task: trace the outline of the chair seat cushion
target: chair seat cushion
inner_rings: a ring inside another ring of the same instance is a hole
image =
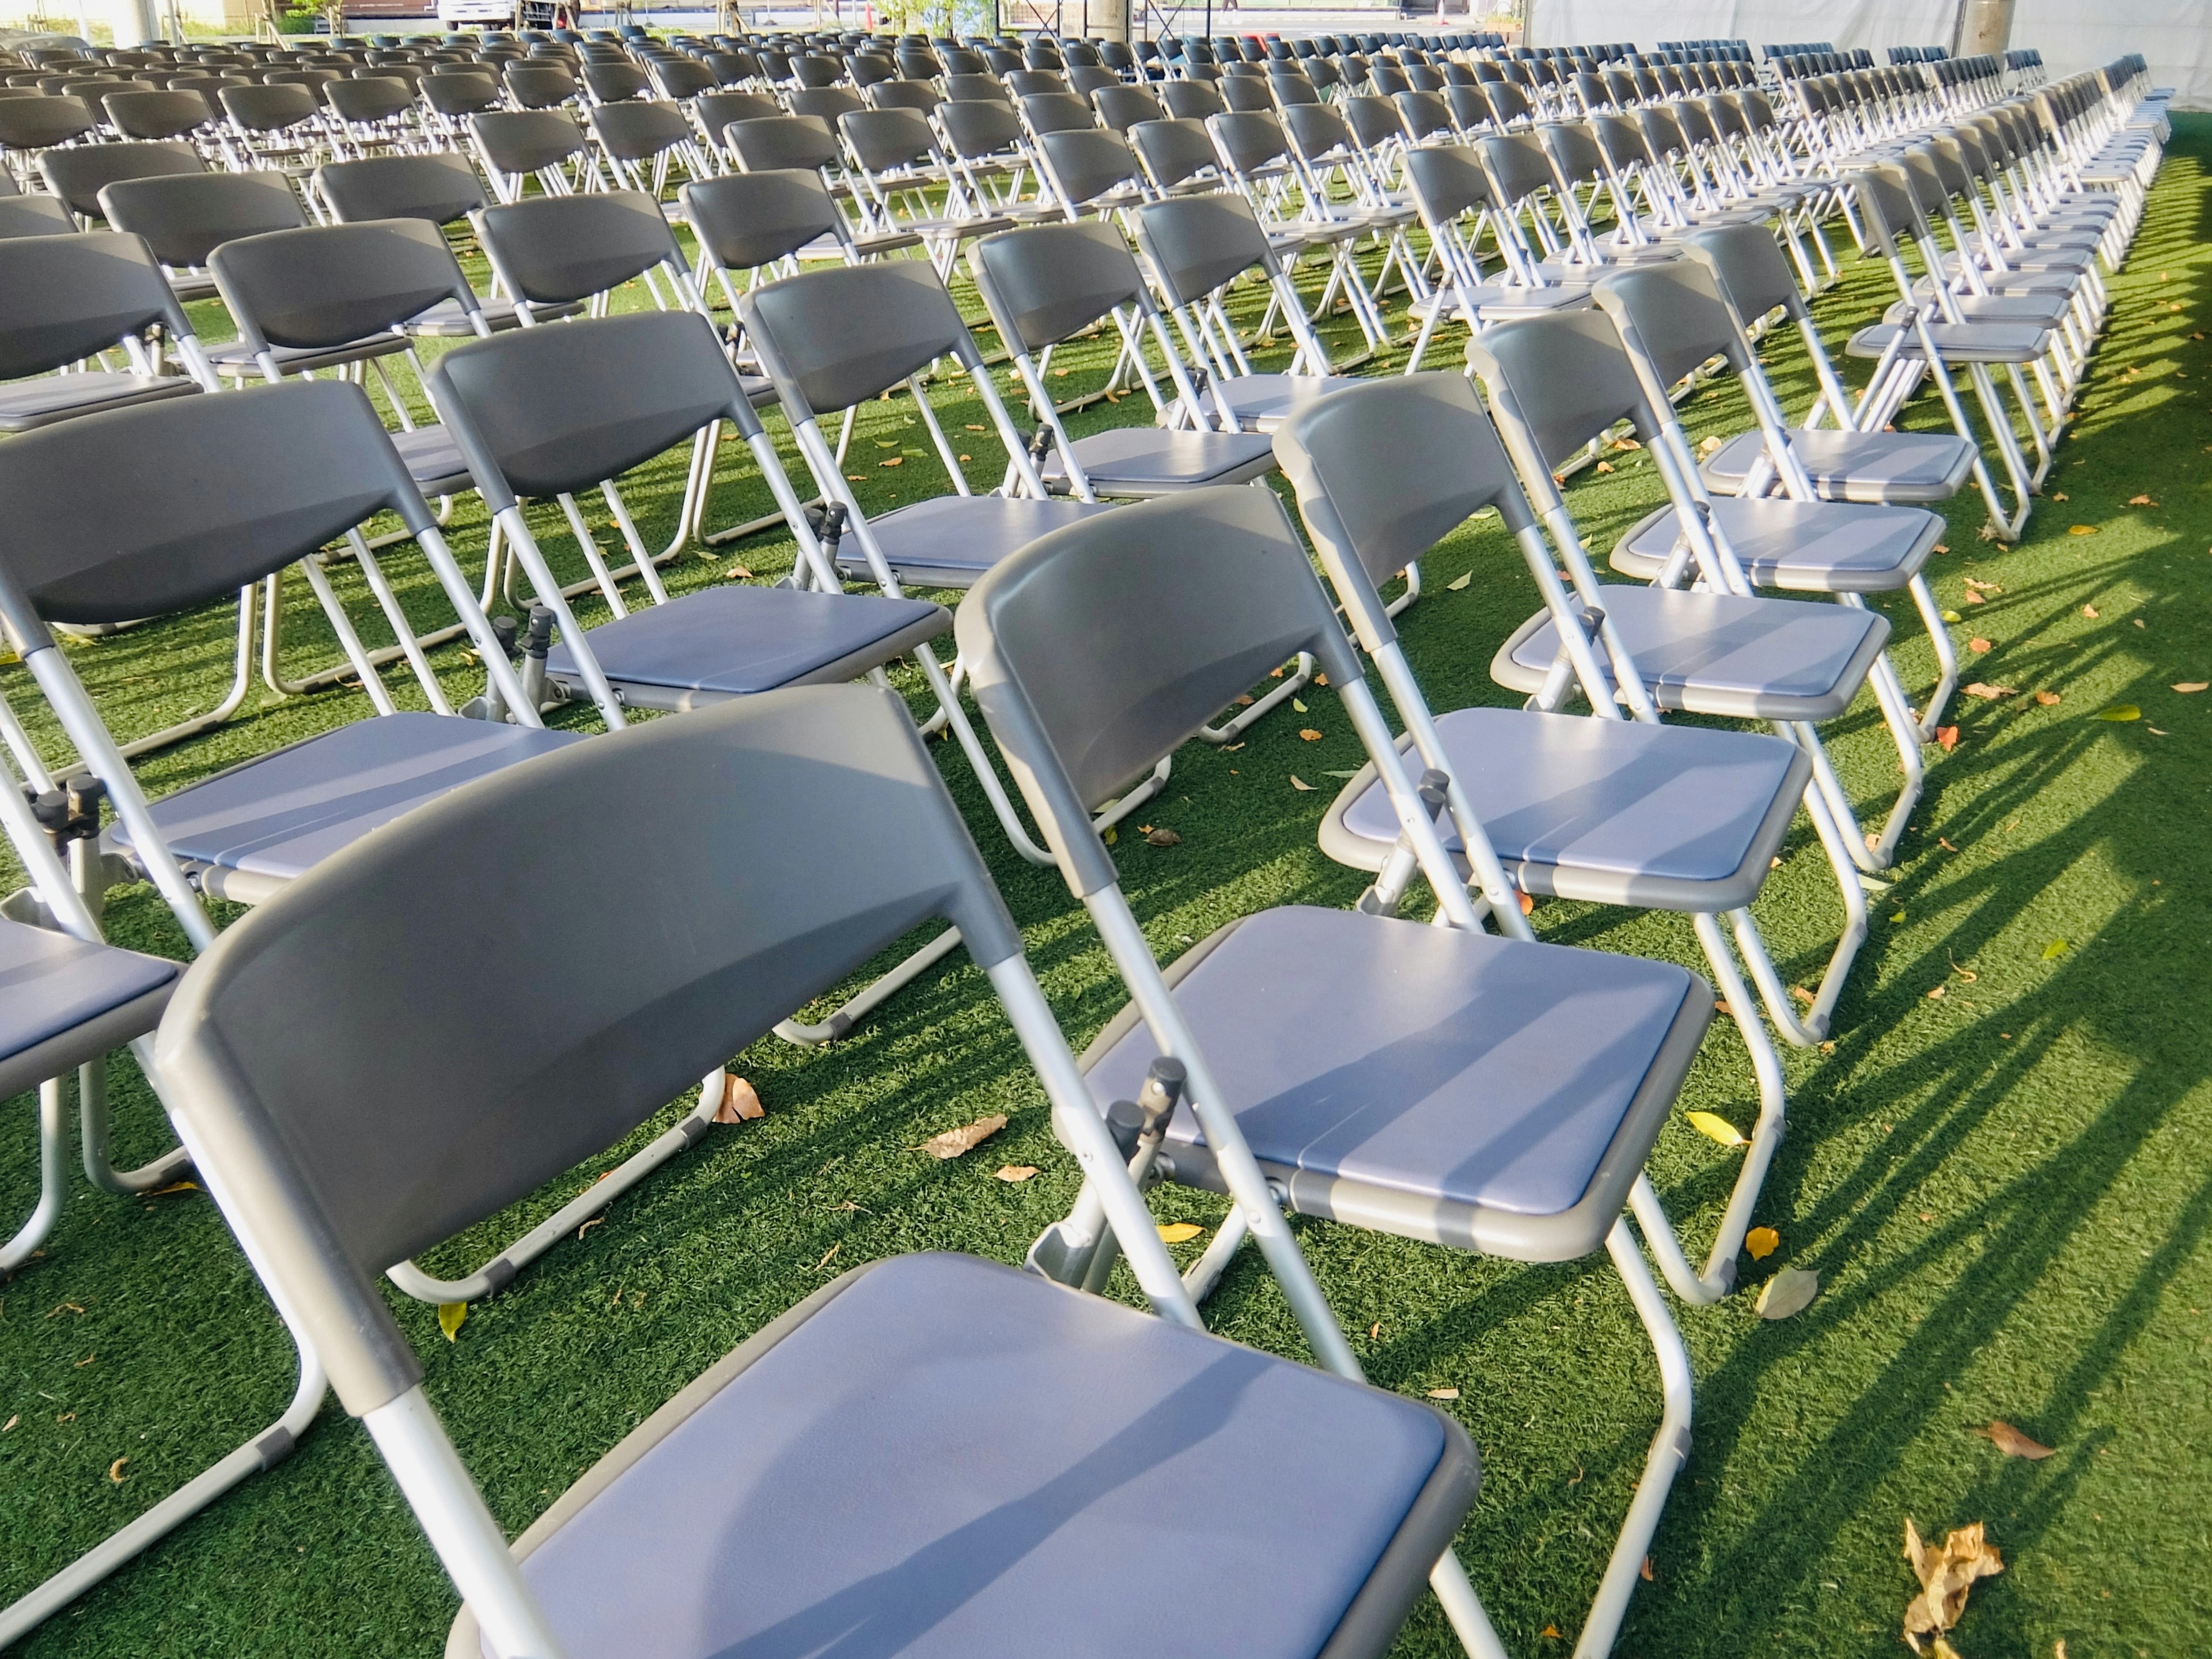
[[[407,431],[392,431],[390,435],[417,486],[426,495],[439,495],[473,490],[475,481],[458,446],[442,424],[429,424]]]
[[[1149,497],[1200,487],[1247,483],[1273,470],[1275,464],[1271,439],[1261,434],[1171,431],[1152,427],[1119,427],[1089,434],[1073,441],[1076,459],[1097,494],[1124,497]],[[1068,483],[1056,448],[1048,453],[1040,471],[1048,488],[1065,491]]]
[[[431,337],[476,338],[474,327],[457,301],[445,299],[408,322],[409,333]],[[479,309],[487,325],[495,331],[520,326],[520,313],[514,300],[502,296],[479,297]],[[550,303],[532,307],[534,319],[543,321],[582,314],[586,307],[582,301],[562,305]]]
[[[1695,975],[1670,963],[1474,933],[1351,911],[1285,906],[1233,924],[1178,961],[1173,994],[1255,1157],[1303,1212],[1528,1260],[1573,1260],[1602,1243],[1648,1154],[1712,1009],[1711,992]],[[1088,1058],[1088,1085],[1099,1105],[1136,1096],[1158,1049],[1140,1021],[1111,1024]],[[1165,1146],[1177,1181],[1218,1188],[1221,1183],[1187,1103],[1177,1109]]]
[[[1000,559],[1050,532],[1088,515],[1111,510],[1110,505],[1060,500],[1042,501],[984,495],[945,495],[916,502],[868,520],[885,557],[903,583],[962,589],[975,582]],[[841,574],[854,580],[873,580],[856,535],[848,531],[841,544],[837,563]]]
[[[387,332],[327,348],[271,345],[270,351],[281,373],[289,374],[339,366],[404,352],[409,346],[405,335]],[[257,356],[247,342],[234,340],[206,347],[206,358],[220,375],[259,382],[263,375]]]
[[[201,387],[189,378],[95,370],[23,380],[0,385],[0,432],[22,433],[76,416],[198,392]]]
[[[1718,495],[1713,499],[1713,516],[1753,585],[1790,591],[1877,592],[1900,590],[1923,568],[1947,526],[1944,518],[1924,508]],[[1610,562],[1620,574],[1647,580],[1657,577],[1671,554],[1681,526],[1672,506],[1653,512],[1632,528],[1614,548]]]
[[[1591,291],[1586,287],[1554,285],[1538,288],[1487,283],[1462,288],[1449,283],[1440,286],[1430,298],[1409,301],[1407,309],[1409,316],[1423,319],[1441,306],[1448,314],[1462,315],[1472,304],[1480,319],[1486,323],[1565,310],[1585,308],[1592,303]]]
[[[1136,1655],[1219,1654],[1270,1659],[1316,1655],[1338,1631],[1389,1621],[1389,1630],[1329,1652],[1380,1654],[1474,1494],[1475,1462],[1462,1431],[1426,1407],[970,1256],[897,1256],[845,1275],[761,1331],[629,1435],[516,1542],[525,1572],[571,1659],[693,1659],[857,1653],[929,1659],[1126,1659]],[[465,1608],[447,1645],[450,1659],[478,1659],[489,1650]]]
[[[1747,904],[1756,896],[1790,821],[1811,763],[1794,743],[1763,734],[1511,709],[1472,708],[1446,713],[1435,721],[1449,763],[1506,869],[1524,891],[1612,903],[1717,912]],[[1323,853],[1354,867],[1379,872],[1401,833],[1395,810],[1370,765],[1352,777],[1325,817],[1319,838]],[[1447,815],[1438,820],[1445,846],[1458,859],[1463,849],[1455,823]]]
[[[1954,295],[1951,300],[1967,323],[2026,324],[2047,329],[2062,321],[2073,309],[2066,295],[2045,292],[2024,294]],[[1882,315],[1885,323],[1894,325],[1910,322],[1911,311],[1902,300],[1890,305]]]
[[[591,653],[626,702],[641,707],[679,711],[785,686],[848,681],[951,629],[951,614],[939,605],[872,594],[832,593],[731,585],[701,591],[592,628],[587,639]],[[577,696],[583,685],[569,645],[556,644],[546,662],[548,675]]]
[[[1971,442],[1953,434],[1863,432],[1798,428],[1789,432],[1790,445],[1822,499],[1856,502],[1905,504],[1942,501],[1957,493],[1971,473],[1977,453]],[[1729,440],[1701,466],[1701,474],[1714,491],[1732,494],[1741,488],[1764,444],[1760,433],[1753,430]]]
[[[1267,372],[1213,381],[1210,389],[1212,395],[1243,431],[1272,433],[1293,414],[1313,400],[1354,382],[1344,378]]]
[[[251,901],[404,813],[470,781],[581,739],[581,734],[404,711],[359,721],[259,757],[152,803],[152,817],[173,854],[217,873],[202,877],[209,890]],[[118,824],[107,832],[117,848],[130,848],[129,832]],[[256,879],[225,882],[225,871]]]
[[[1745,719],[1819,720],[1834,718],[1848,707],[1888,637],[1889,625],[1881,613],[1803,600],[1771,599],[1616,584],[1604,587],[1601,605],[1649,683],[1658,707]],[[1549,612],[1539,612],[1514,634],[1492,658],[1492,678],[1510,690],[1533,693],[1540,687],[1558,648]]]
[[[2050,348],[2050,330],[2042,325],[2004,322],[1945,323],[1929,324],[1928,333],[1936,351],[1945,363],[2027,363],[2043,356]],[[1850,356],[1878,359],[1894,344],[1903,357],[1914,360],[1925,356],[1916,328],[1884,323],[1862,329],[1850,337],[1845,347]]]
[[[58,932],[0,917],[0,1100],[70,1070],[155,1028],[180,969],[177,963],[108,945],[87,942]]]

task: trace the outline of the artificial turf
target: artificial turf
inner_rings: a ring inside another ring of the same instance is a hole
[[[1962,495],[1932,573],[1973,678],[2020,695],[1958,702],[1956,749],[1929,751],[1929,781],[1824,1052],[1788,1052],[1792,1126],[1758,1210],[1782,1242],[1723,1305],[1678,1310],[1698,1385],[1694,1441],[1620,1641],[1624,1656],[1889,1653],[1911,1590],[1899,1534],[1985,1521],[2008,1571],[1978,1586],[1954,1645],[1965,1656],[2179,1655],[2212,1642],[2212,1269],[2205,839],[2212,699],[2169,688],[2212,678],[2212,356],[2204,220],[2212,118],[2181,116],[2056,471],[2019,546],[1982,540],[1979,500]],[[428,1366],[428,1389],[496,1514],[514,1530],[709,1360],[839,1270],[895,1251],[951,1248],[1011,1261],[1073,1197],[1075,1178],[979,975],[957,957],[836,1046],[804,1051],[768,1038],[739,1058],[769,1115],[715,1133],[476,1310],[448,1344],[428,1307],[390,1297]],[[79,1188],[46,1249],[0,1291],[0,1595],[12,1599],[276,1416],[291,1389],[288,1345],[212,1205],[194,1190],[131,1201]],[[1509,1649],[1534,1656],[1569,1648],[1656,1422],[1656,1373],[1625,1296],[1602,1262],[1528,1268],[1315,1222],[1298,1235],[1375,1381],[1418,1395],[1443,1387],[1484,1453],[1484,1486],[1459,1549]],[[330,1406],[297,1450],[23,1641],[25,1656],[395,1655],[439,1651],[456,1599],[360,1430]],[[1291,786],[1357,763],[1346,720],[1311,692],[1307,715],[1263,720],[1237,751],[1187,746],[1148,820],[1182,836],[1171,848],[1124,835],[1116,850],[1133,902],[1164,958],[1234,916],[1285,902],[1348,905],[1364,883],[1316,850],[1328,792]],[[1516,552],[1491,519],[1437,549],[1402,631],[1435,707],[1514,702],[1488,681],[1490,654],[1534,603]],[[939,751],[1068,1034],[1080,1046],[1120,1005],[1105,960],[1058,878],[1014,857],[957,751]],[[72,649],[116,726],[142,732],[212,701],[228,669],[221,609]],[[357,689],[278,701],[258,689],[239,719],[143,763],[157,792],[362,714]],[[1802,823],[1757,908],[1784,973],[1809,983],[1837,913],[1826,870]],[[1653,1174],[1694,1254],[1716,1224],[1737,1158],[1677,1121],[1661,1139]],[[1698,963],[1686,921],[1547,902],[1534,915],[1542,938]],[[933,468],[904,404],[869,405],[849,461],[873,502],[921,493]],[[1662,498],[1644,458],[1622,451],[1568,491],[1596,550]],[[1247,1251],[1210,1305],[1218,1331],[1302,1357],[1284,1301]],[[1828,735],[1869,823],[1894,787],[1894,757],[1869,698]],[[1753,1094],[1740,1045],[1717,1026],[1680,1103],[1749,1125]],[[0,1216],[27,1213],[35,1189],[28,1097],[0,1115]],[[610,1156],[434,1256],[433,1268],[462,1267],[616,1161]],[[174,925],[143,887],[114,895],[108,925],[118,942],[182,955]],[[680,589],[784,568],[791,548],[764,538],[673,568]],[[1816,307],[1833,344],[1888,298],[1887,273],[1861,264]],[[1759,1320],[1748,1292],[1782,1266],[1818,1269],[1820,1298],[1786,1322]],[[130,1158],[169,1144],[141,1085],[117,1061],[118,1140]],[[1010,1127],[966,1158],[937,1162],[918,1143],[994,1110]],[[294,578],[291,672],[331,660],[328,637]],[[1684,409],[1692,438],[1748,424],[1734,391],[1709,390]],[[682,468],[662,463],[635,492],[647,534],[667,530]],[[1933,653],[1900,603],[1894,656],[1916,694],[1933,678]],[[1794,414],[1812,395],[1795,343],[1777,334],[1764,349]],[[1972,1431],[1999,1418],[2057,1450],[2045,1462],[2012,1460]],[[1432,1603],[1408,1624],[1401,1655],[1455,1650]],[[1170,1188],[1154,1199],[1160,1218],[1215,1222],[1222,1203]],[[768,508],[730,461],[715,521]],[[636,857],[654,856],[653,803],[608,803],[636,818]],[[1097,351],[1064,356],[1070,392],[1099,380]],[[456,543],[481,556],[483,525],[463,504]],[[33,703],[19,665],[0,680],[19,711]],[[449,647],[440,672],[471,690],[471,665]],[[1024,1184],[993,1178],[1005,1163],[1040,1166]]]

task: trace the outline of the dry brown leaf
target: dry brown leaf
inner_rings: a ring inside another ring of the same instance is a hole
[[[1295,775],[1290,775],[1290,781],[1295,791],[1312,793],[1316,787],[1305,782]]]
[[[1534,897],[1531,895],[1524,892],[1518,895],[1519,906],[1524,915],[1533,915],[1534,905]]]
[[[1977,636],[1968,641],[1968,647],[1971,651],[1978,654],[1986,653],[1993,648],[1992,642],[1985,638]]]
[[[1036,1175],[1039,1171],[1036,1166],[1007,1164],[1000,1167],[994,1174],[996,1179],[1012,1185],[1025,1182]]]
[[[1613,443],[1610,447],[1616,452],[1629,452],[1640,451],[1643,447],[1638,441],[1632,438],[1623,437]]]
[[[1146,832],[1145,838],[1148,845],[1158,848],[1170,848],[1182,844],[1182,837],[1172,829],[1163,827],[1155,827]]]
[[[2085,604],[2081,608],[2081,614],[2086,617],[2092,619],[2099,618],[2100,613],[2093,604]]]
[[[1555,1624],[1547,1624],[1540,1633],[1541,1637],[1554,1639],[1565,1639]]]
[[[1982,594],[1970,588],[1963,596],[1963,604],[1978,605],[1986,603]]]
[[[1607,462],[1600,459],[1595,465],[1594,471],[1601,474],[1611,474],[1615,469]]]
[[[1813,1006],[1816,1000],[1813,993],[1805,988],[1793,984],[1790,988],[1790,994],[1808,1006]]]
[[[1954,853],[1960,850],[1956,846],[1948,841],[1947,837],[1938,836],[1938,845],[1945,850]]]
[[[1940,984],[1925,993],[1927,1000],[1939,1000],[1946,996],[1946,988],[1944,985]]]
[[[592,1217],[584,1221],[578,1229],[576,1237],[579,1241],[593,1227],[603,1224],[606,1218],[604,1215]]]
[[[1324,734],[1319,731],[1312,728],[1302,728],[1297,734],[1303,741],[1316,742],[1322,740]]]
[[[1964,586],[1969,590],[1990,595],[2001,595],[2004,591],[2001,585],[1968,577],[1964,579]]]
[[[1744,1247],[1754,1260],[1763,1260],[1778,1248],[1780,1241],[1778,1232],[1773,1228],[1762,1226],[1750,1229],[1744,1237]]]
[[[718,1124],[730,1124],[765,1117],[765,1109],[753,1086],[744,1078],[726,1075],[720,1099],[712,1121]]]
[[[1008,1120],[1004,1114],[992,1114],[963,1127],[943,1132],[923,1143],[921,1150],[942,1161],[960,1157],[1005,1127]]]
[[[984,432],[990,429],[987,425],[981,423],[966,423],[965,429],[975,432]]]
[[[20,1414],[10,1416],[4,1425],[0,1425],[0,1433],[12,1431],[19,1424],[21,1420]]]
[[[742,564],[732,565],[727,574],[728,580],[750,580],[754,574],[751,569]]]
[[[842,1243],[833,1244],[815,1264],[815,1271],[818,1272],[823,1269],[839,1252],[842,1248]]]
[[[879,467],[885,468],[892,468],[902,465],[904,457],[891,457],[879,461]]]
[[[1698,447],[1698,454],[1703,455],[1710,455],[1716,453],[1723,447],[1723,441],[1717,436],[1709,436],[1701,441]]]
[[[1790,1317],[1808,1305],[1819,1291],[1819,1276],[1816,1271],[1784,1267],[1773,1275],[1761,1288],[1754,1306],[1761,1318],[1771,1321]]]
[[[1188,1242],[1202,1235],[1206,1230],[1198,1224],[1186,1222],[1158,1224],[1156,1230],[1162,1242],[1171,1244]]]
[[[2199,693],[2206,690],[2212,682],[2183,682],[2175,684],[2170,688],[2175,692],[2185,695]]]
[[[2057,706],[2063,700],[2061,694],[2039,689],[2033,696],[2037,704],[2045,707]]]
[[[1905,1524],[1904,1555],[1923,1588],[1908,1604],[1904,1615],[1904,1638],[1917,1653],[1921,1650],[1918,1637],[1941,1635],[1956,1626],[1963,1613],[1972,1583],[1979,1578],[2003,1571],[2000,1553],[1987,1540],[1982,1522],[1951,1531],[1940,1548],[1923,1544],[1909,1516]]]
[[[2039,1443],[2013,1425],[2001,1419],[1994,1419],[1985,1427],[1976,1425],[1970,1431],[1990,1440],[2005,1455],[2031,1461],[2041,1461],[2055,1455],[2055,1449]]]
[[[131,1460],[127,1456],[119,1456],[112,1462],[107,1471],[107,1479],[112,1484],[122,1485],[126,1478],[122,1472],[125,1466]]]
[[[1992,701],[2017,695],[2017,688],[1976,682],[1962,687],[1961,690],[1964,695],[1983,700]]]
[[[1654,1569],[1652,1559],[1648,1553],[1644,1559],[1639,1568],[1639,1577],[1645,1582],[1654,1582]]]
[[[2140,494],[2130,498],[2127,504],[2132,506],[2156,507],[2160,504],[2146,494]]]
[[[1428,1398],[1449,1401],[1460,1399],[1460,1390],[1454,1387],[1432,1388],[1427,1391]]]
[[[2053,491],[2051,495],[2051,499],[2057,501],[2064,501],[2070,499],[2067,493],[2061,491]]]
[[[1947,554],[1951,550],[1947,544],[1938,543],[1933,548],[1933,552],[1939,555]]]
[[[1955,726],[1938,727],[1936,734],[1938,744],[1947,752],[1954,750],[1959,740],[1960,728]]]

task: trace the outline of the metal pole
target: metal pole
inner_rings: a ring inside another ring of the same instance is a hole
[[[2015,0],[1961,0],[1954,33],[1953,51],[1954,57],[1999,56],[2007,49],[2014,15]]]

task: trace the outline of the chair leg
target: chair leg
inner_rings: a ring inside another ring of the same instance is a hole
[[[1294,671],[1285,675],[1282,682],[1220,726],[1202,727],[1196,735],[1203,741],[1218,746],[1235,742],[1249,727],[1270,711],[1294,697],[1298,691],[1310,683],[1317,667],[1314,657],[1301,651]]]
[[[1926,629],[1938,663],[1939,678],[1916,726],[1922,743],[1935,741],[1938,726],[1959,681],[1959,660],[1939,605],[1923,574],[1915,574],[1907,587]]]
[[[63,1085],[58,1079],[44,1081],[39,1089],[40,1197],[31,1215],[14,1236],[0,1245],[0,1274],[10,1273],[25,1261],[44,1243],[58,1217],[67,1195],[67,1157]]]

